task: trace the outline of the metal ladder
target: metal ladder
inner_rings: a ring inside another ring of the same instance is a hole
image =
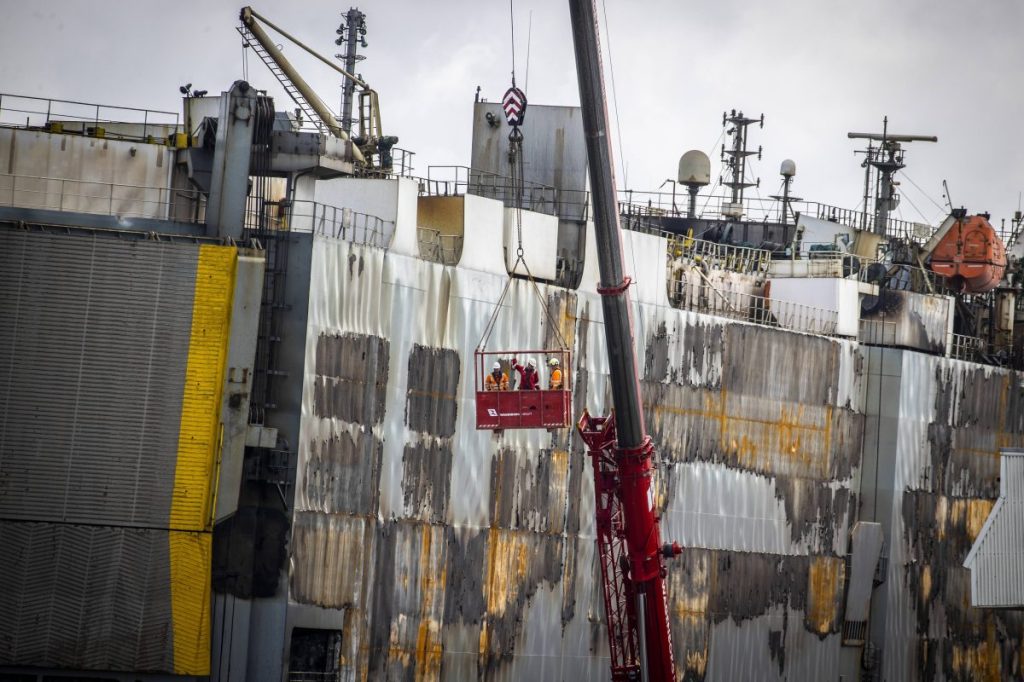
[[[306,121],[312,123],[321,133],[323,124],[311,105],[281,69],[270,55],[245,25],[235,27],[244,40],[244,44],[255,52],[279,82],[285,91],[302,112]]]

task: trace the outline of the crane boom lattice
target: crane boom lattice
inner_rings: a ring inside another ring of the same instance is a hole
[[[315,110],[309,102],[296,87],[265,48],[244,23],[236,28],[245,42],[263,62],[274,76],[291,99],[302,112],[306,121],[313,123],[322,133],[323,127]]]

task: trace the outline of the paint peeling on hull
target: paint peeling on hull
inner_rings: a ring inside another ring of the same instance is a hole
[[[345,630],[345,679],[607,679],[607,642],[593,534],[594,495],[583,446],[572,430],[477,432],[473,427],[473,351],[506,280],[498,276],[438,266],[353,245],[318,242],[314,247],[338,252],[313,263],[342,263],[348,292],[311,292],[311,336],[341,336],[351,349],[376,348],[379,360],[362,374],[336,372],[368,396],[384,385],[384,412],[354,406],[318,411],[307,386],[299,486],[302,505],[291,544],[290,597],[295,603],[323,605]],[[655,492],[665,537],[688,548],[669,568],[668,590],[679,679],[838,679],[849,530],[859,514],[862,453],[867,443],[867,350],[856,344],[717,319],[645,303],[637,308],[641,390],[659,457]],[[902,488],[923,487],[948,500],[914,506],[910,523],[956,542],[959,523],[969,530],[982,513],[992,476],[970,456],[1019,437],[1019,380],[1012,379],[1000,400],[975,390],[961,363],[907,353],[906,385],[919,387],[899,400]],[[611,391],[602,337],[600,296],[545,287],[540,301],[525,282],[512,282],[508,300],[514,313],[497,319],[493,348],[540,348],[554,340],[544,305],[573,349],[573,413],[608,411]],[[966,637],[943,640],[938,631],[892,639],[908,664],[928,649],[938,679],[953,679],[953,670],[981,670],[999,649],[1001,675],[1014,670],[1005,659],[1023,628],[995,617],[993,649],[984,618]],[[957,571],[917,571],[912,590],[899,541],[883,592],[927,594],[927,609],[960,595]],[[307,357],[307,383],[313,385],[320,366],[313,343]],[[928,621],[938,629],[946,616],[933,611]],[[916,621],[918,612],[910,605],[897,611]],[[335,285],[331,271],[310,278]],[[951,566],[958,558],[946,553],[935,560]],[[992,376],[976,379],[991,390]]]

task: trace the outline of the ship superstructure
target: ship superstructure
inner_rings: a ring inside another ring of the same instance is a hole
[[[570,429],[491,432],[475,429],[474,350],[510,276],[507,313],[497,318],[493,339],[504,348],[548,348],[561,337],[570,347],[574,413],[606,413],[612,405],[579,109],[532,105],[522,130],[527,173],[517,185],[508,169],[508,128],[497,103],[475,102],[471,166],[412,169],[389,140],[347,140],[241,80],[215,95],[185,92],[183,115],[98,108],[88,117],[75,104],[2,95],[0,157],[10,160],[0,179],[0,544],[0,679],[50,679],[608,679],[608,649],[595,544],[595,497],[583,440]],[[870,214],[787,198],[773,202],[701,192],[702,171],[678,178],[697,188],[689,212],[668,193],[622,192],[623,256],[630,275],[641,397],[659,455],[653,497],[664,535],[684,545],[665,577],[679,679],[948,679],[1018,675],[1024,621],[1018,612],[970,607],[972,574],[962,564],[1000,494],[1000,451],[1024,446],[1024,378],[1019,371],[1019,242],[1007,235],[1008,264],[998,286],[979,295],[955,291],[927,266],[931,230]],[[538,300],[514,256],[520,225],[526,261],[543,294]],[[371,173],[358,158],[378,154]]]

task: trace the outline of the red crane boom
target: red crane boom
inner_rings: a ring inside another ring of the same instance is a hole
[[[601,280],[598,289],[602,299],[614,413],[601,419],[583,413],[577,427],[588,447],[594,471],[597,540],[601,569],[613,680],[670,681],[676,679],[664,579],[663,557],[680,554],[679,544],[662,546],[652,490],[653,446],[645,428],[630,315],[628,291],[630,279],[623,274],[622,247],[607,114],[594,0],[569,0],[593,204],[595,236]]]

